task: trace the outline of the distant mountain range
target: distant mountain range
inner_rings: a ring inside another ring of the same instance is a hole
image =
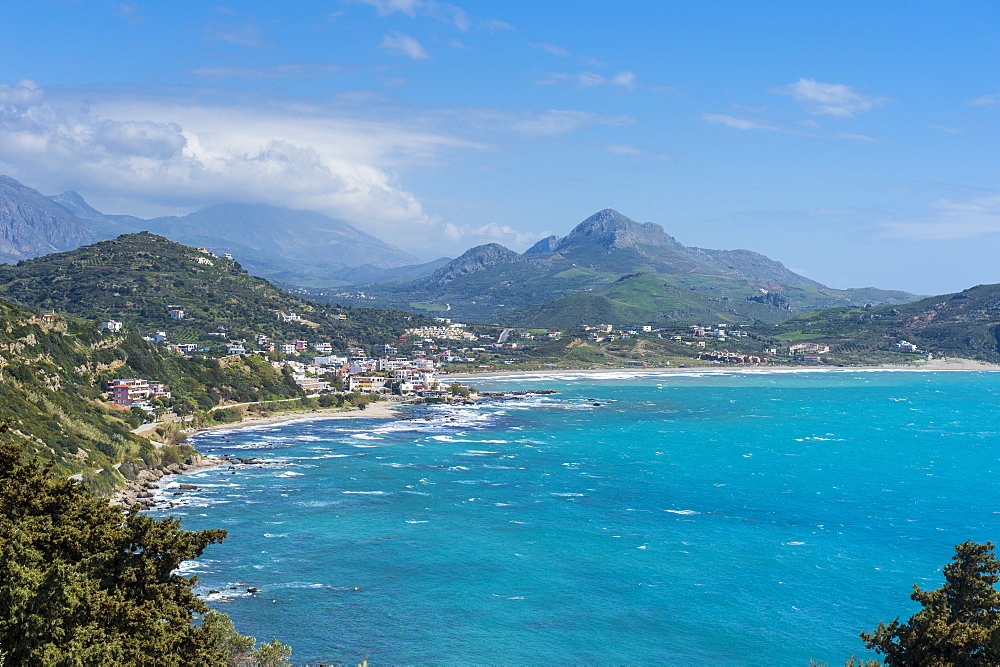
[[[126,233],[149,231],[188,245],[206,248],[217,253],[230,253],[253,274],[287,283],[327,285],[386,277],[377,271],[411,266],[419,262],[418,258],[345,222],[315,213],[262,205],[228,204],[207,207],[184,216],[161,217],[147,220],[131,216],[106,215],[91,207],[78,193],[70,191],[49,198],[7,176],[0,176],[0,262],[14,262],[55,252],[71,250],[94,241],[113,238]],[[343,279],[345,269],[361,266],[360,278],[348,281]],[[419,270],[399,274],[409,278],[421,274]]]
[[[99,239],[101,235],[65,207],[11,178],[0,175],[0,262],[16,262],[23,259],[75,248]]]
[[[146,219],[100,213],[73,190],[49,198],[9,177],[0,177],[0,262],[15,262],[139,231],[148,231],[187,245],[203,247],[218,254],[230,253],[251,274],[273,280],[304,295],[352,303],[350,296],[364,294],[362,305],[432,314],[447,313],[456,319],[521,325],[566,327],[597,320],[612,324],[642,324],[675,321],[760,322],[778,323],[804,312],[840,306],[909,302],[919,297],[905,292],[876,289],[833,290],[787,269],[783,264],[751,250],[716,250],[684,246],[653,222],[638,223],[609,208],[582,221],[567,236],[545,238],[521,254],[495,243],[474,247],[456,259],[442,258],[427,263],[347,223],[315,213],[251,204],[219,204],[186,215]]]
[[[475,247],[426,276],[405,282],[383,283],[377,280],[347,289],[333,290],[333,301],[361,293],[370,305],[443,313],[460,320],[552,327],[571,327],[586,323],[651,324],[674,321],[779,323],[804,312],[840,306],[907,302],[920,298],[910,293],[873,288],[834,290],[793,272],[779,262],[749,250],[714,250],[683,246],[655,223],[639,223],[610,208],[585,219],[564,237],[547,237],[521,254],[495,243]]]

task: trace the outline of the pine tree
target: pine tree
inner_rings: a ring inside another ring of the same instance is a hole
[[[989,542],[981,544],[968,541],[957,546],[951,563],[944,567],[945,584],[937,589],[926,592],[915,586],[911,598],[924,607],[903,624],[897,619],[888,624],[880,623],[873,634],[860,633],[868,648],[885,655],[885,665],[983,666],[1000,664],[1000,593],[993,587],[999,580],[1000,563],[993,553],[994,545]]]
[[[158,665],[205,664],[227,665],[229,656],[213,644],[211,635],[192,623],[195,614],[209,611],[190,589],[195,580],[174,573],[181,561],[199,556],[208,545],[222,541],[225,530],[183,531],[175,519],[156,520],[132,510],[124,514],[71,480],[53,478],[50,465],[43,467],[26,459],[23,445],[0,444],[0,663],[26,665],[154,664]]]

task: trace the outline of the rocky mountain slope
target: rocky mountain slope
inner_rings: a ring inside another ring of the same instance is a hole
[[[4,175],[0,180],[0,262],[13,262],[54,252],[69,250],[102,239],[110,239],[126,233],[150,231],[189,245],[207,248],[218,254],[231,253],[254,275],[303,284],[335,284],[338,272],[346,268],[367,265],[382,269],[410,266],[418,262],[418,258],[361,230],[346,222],[315,213],[255,204],[223,204],[205,208],[184,216],[170,216],[146,220],[131,216],[107,215],[93,208],[75,191],[48,197]],[[418,271],[407,275],[427,275]]]
[[[521,255],[497,244],[475,247],[426,278],[390,285],[369,284],[358,288],[370,300],[374,295],[377,305],[432,311],[447,311],[451,317],[474,321],[537,326],[573,326],[601,319],[612,324],[650,324],[673,321],[760,322],[777,323],[803,312],[844,305],[887,302],[900,303],[916,298],[912,294],[867,288],[862,290],[833,290],[789,270],[779,262],[749,250],[712,250],[684,246],[654,223],[638,223],[611,209],[605,209],[583,221],[564,237],[548,237]],[[351,290],[340,289],[338,300]]]
[[[69,210],[38,192],[6,176],[0,176],[0,262],[13,262],[54,252],[72,249],[99,239],[98,233],[86,225]]]

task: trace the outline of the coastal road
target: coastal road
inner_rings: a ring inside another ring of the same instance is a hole
[[[513,329],[504,329],[498,338],[498,343],[502,344],[506,342],[509,336],[513,331]]]

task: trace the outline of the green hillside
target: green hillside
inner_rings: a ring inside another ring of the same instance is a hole
[[[770,334],[790,343],[808,340],[830,345],[832,354],[848,359],[876,359],[888,355],[895,359],[914,357],[898,352],[893,345],[903,339],[937,356],[952,356],[976,359],[995,363],[1000,362],[1000,347],[997,327],[1000,322],[1000,285],[981,285],[953,294],[930,297],[912,303],[865,308],[840,308],[803,315],[770,329]]]
[[[138,377],[167,383],[173,397],[161,401],[182,414],[206,409],[222,402],[238,402],[302,396],[292,379],[258,358],[243,358],[222,363],[213,359],[186,359],[143,341],[137,334],[111,335],[98,333],[93,321],[25,311],[0,301],[0,421],[10,422],[11,428],[0,438],[27,440],[29,453],[42,460],[51,460],[60,474],[83,474],[85,483],[105,492],[145,468],[161,464],[164,454],[147,440],[131,433],[143,417],[111,406],[104,391],[110,378]]]
[[[264,334],[279,342],[299,339],[328,341],[337,348],[378,343],[424,321],[419,315],[366,308],[342,308],[319,305],[281,289],[260,278],[250,275],[235,261],[214,256],[149,233],[137,233],[63,252],[0,267],[0,296],[27,307],[72,314],[96,320],[112,319],[122,321],[126,328],[147,334],[165,330],[172,342],[193,342],[220,350],[228,340],[252,339],[255,334]],[[302,320],[285,321],[280,313],[296,313]],[[184,310],[183,320],[170,317],[170,309]]]

